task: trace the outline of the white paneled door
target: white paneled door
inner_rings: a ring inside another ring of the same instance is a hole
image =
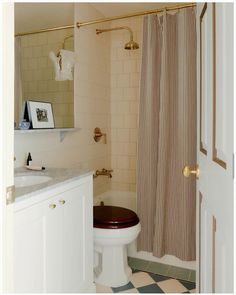
[[[200,174],[197,183],[197,215],[198,219],[197,242],[197,259],[199,263],[197,273],[197,285],[201,293],[222,293],[233,292],[233,221],[233,115],[233,29],[234,25],[233,16],[233,3],[198,3],[197,8],[197,16],[198,56],[197,60],[198,68],[198,138],[197,155]]]
[[[14,139],[14,70],[14,2],[1,1],[0,4],[0,80],[0,196],[1,194],[0,201],[0,292],[4,293],[11,290],[13,281],[12,272],[12,260],[11,249],[13,244],[12,241],[12,214],[10,206],[6,206],[6,199],[12,199],[14,188],[13,186],[14,182],[13,178],[14,174],[14,147],[13,143]]]

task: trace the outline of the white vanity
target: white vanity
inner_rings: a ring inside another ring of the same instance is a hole
[[[23,179],[25,175],[49,177],[49,181],[39,184],[29,186],[19,187],[16,190],[16,202],[10,205],[14,219],[13,232],[13,271],[14,275],[13,284],[13,292],[20,293],[78,293],[95,292],[95,288],[93,282],[93,181],[92,172],[86,172],[76,169],[50,169],[43,172],[24,172],[22,171],[16,174]]]

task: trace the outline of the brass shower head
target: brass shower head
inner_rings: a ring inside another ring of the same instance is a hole
[[[123,27],[118,27],[107,29],[96,29],[96,34],[100,34],[106,32],[108,32],[118,30],[122,30],[124,29],[129,31],[130,35],[130,41],[125,44],[124,49],[129,50],[134,50],[139,48],[139,44],[133,40],[133,33],[132,31],[129,27],[125,26]]]
[[[139,44],[136,42],[132,40],[130,40],[130,41],[126,43],[124,48],[128,50],[132,50],[139,49]]]

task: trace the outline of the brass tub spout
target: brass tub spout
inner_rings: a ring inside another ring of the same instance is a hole
[[[112,170],[108,170],[104,168],[101,170],[96,170],[95,174],[92,176],[95,178],[101,175],[104,175],[110,177],[108,178],[112,178],[112,174],[110,174],[114,171]]]

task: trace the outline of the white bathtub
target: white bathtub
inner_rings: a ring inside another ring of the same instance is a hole
[[[101,201],[104,202],[104,205],[109,205],[123,207],[132,210],[136,212],[136,192],[122,191],[109,191],[102,194],[101,194],[94,198],[94,205],[99,205]]]

